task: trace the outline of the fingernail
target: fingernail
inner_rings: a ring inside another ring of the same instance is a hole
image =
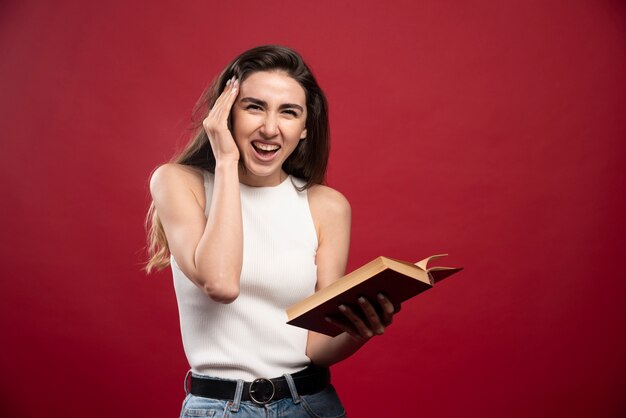
[[[378,292],[377,297],[380,300],[384,300],[385,298],[383,294],[379,293]]]
[[[328,317],[324,317],[325,321],[330,323],[331,322],[333,321]]]
[[[359,303],[364,304],[366,303],[366,299],[363,297],[359,297],[358,299]]]
[[[339,305],[338,309],[343,312],[344,312],[348,309],[347,308],[346,306],[342,304],[343,305]]]

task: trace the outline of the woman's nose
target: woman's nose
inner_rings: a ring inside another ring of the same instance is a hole
[[[278,127],[278,122],[275,115],[268,113],[265,118],[261,127],[261,131],[264,135],[268,137],[272,137],[277,135],[279,130]]]

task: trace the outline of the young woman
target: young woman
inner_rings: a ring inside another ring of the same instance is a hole
[[[233,60],[206,91],[196,109],[202,117],[194,138],[178,158],[156,169],[149,183],[153,201],[150,211],[150,258],[146,270],[160,269],[171,263],[180,316],[183,344],[191,369],[184,383],[188,391],[180,416],[235,416],[340,417],[346,414],[330,382],[329,366],[350,356],[374,335],[382,334],[392,320],[395,306],[381,294],[378,301],[358,300],[367,320],[363,321],[350,308],[340,306],[346,321],[334,322],[344,332],[334,338],[287,325],[285,309],[344,275],[348,255],[351,211],[348,201],[338,192],[323,184],[329,149],[328,116],[326,98],[306,64],[296,52],[283,46],[267,45],[248,50]],[[374,305],[380,305],[381,317]]]

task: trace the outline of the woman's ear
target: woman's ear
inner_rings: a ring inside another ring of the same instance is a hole
[[[302,140],[306,139],[307,131],[306,127],[302,132],[300,136],[301,141]]]

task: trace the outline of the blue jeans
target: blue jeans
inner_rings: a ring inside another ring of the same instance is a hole
[[[188,393],[182,405],[181,418],[213,417],[218,418],[232,417],[237,418],[251,418],[255,417],[272,418],[343,418],[347,415],[332,385],[317,393],[308,395],[298,395],[291,376],[285,375],[289,385],[291,397],[282,399],[263,405],[258,405],[253,402],[241,400],[241,391],[238,391],[239,395],[232,400],[223,400],[200,397]]]

